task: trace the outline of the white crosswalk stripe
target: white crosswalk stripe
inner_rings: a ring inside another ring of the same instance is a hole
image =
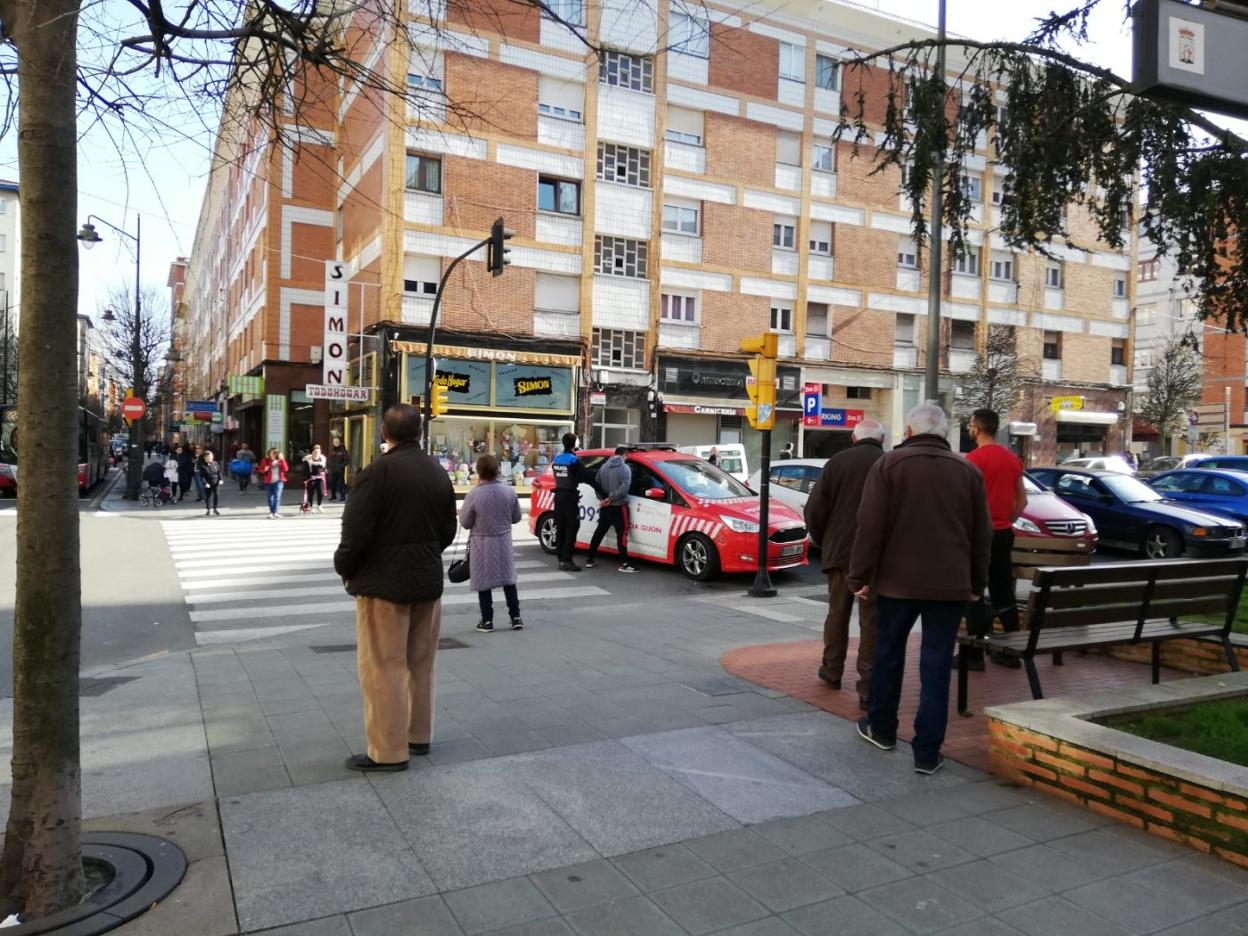
[[[199,645],[212,645],[265,638],[353,619],[355,600],[346,594],[333,568],[333,554],[339,539],[340,519],[337,515],[292,517],[285,522],[256,519],[198,523],[172,519],[161,522],[170,554],[178,574]],[[522,524],[514,531],[521,602],[594,598],[610,594],[605,589],[585,582],[581,576],[555,570],[551,561],[543,557],[537,539]],[[468,609],[475,606],[477,597],[467,583],[446,583],[443,606]],[[444,566],[463,555],[467,543],[462,535],[443,556]]]

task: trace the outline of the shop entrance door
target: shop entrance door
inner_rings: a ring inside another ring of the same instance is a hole
[[[350,455],[351,467],[348,474],[347,483],[351,483],[353,473],[365,467],[372,461],[375,454],[373,444],[372,417],[364,415],[345,417],[344,443]]]

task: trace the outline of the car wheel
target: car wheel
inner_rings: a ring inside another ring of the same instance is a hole
[[[1153,526],[1148,529],[1144,537],[1143,552],[1146,558],[1153,559],[1162,559],[1175,558],[1181,555],[1183,551],[1183,541],[1177,532],[1171,528],[1162,526]]]
[[[682,570],[687,576],[696,581],[708,581],[718,575],[720,563],[717,550],[712,542],[703,534],[693,533],[682,539],[678,547],[678,561]]]
[[[537,536],[542,549],[548,554],[553,555],[557,553],[557,524],[553,513],[546,513],[539,518],[537,526]]]

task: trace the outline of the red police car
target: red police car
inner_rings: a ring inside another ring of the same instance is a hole
[[[722,572],[741,573],[756,571],[760,504],[756,494],[709,462],[666,446],[638,445],[630,447],[626,457],[632,476],[627,508],[627,545],[629,557],[677,565],[690,577],[703,582]],[[768,569],[773,571],[807,564],[809,541],[803,518],[791,508],[772,500],[769,513]],[[555,553],[554,480],[550,470],[533,480],[529,524],[546,553]],[[600,495],[588,483],[580,487],[580,518],[577,547],[587,547],[596,525]],[[578,451],[577,456],[592,475],[614,453],[611,449]],[[608,531],[601,548],[603,552],[615,553],[615,531]]]

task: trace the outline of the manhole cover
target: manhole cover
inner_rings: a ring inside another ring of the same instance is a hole
[[[139,677],[95,677],[91,678],[80,679],[79,686],[79,697],[99,697],[118,686],[135,680]]]
[[[447,637],[440,637],[438,644],[438,649],[442,650],[468,648],[470,645],[455,638]]]
[[[314,645],[310,647],[311,651],[319,654],[342,653],[356,652],[356,644],[352,643],[350,644],[326,645]]]
[[[681,684],[704,695],[715,697],[736,694],[751,691],[753,686],[731,677],[711,677],[706,679],[687,681]]]

